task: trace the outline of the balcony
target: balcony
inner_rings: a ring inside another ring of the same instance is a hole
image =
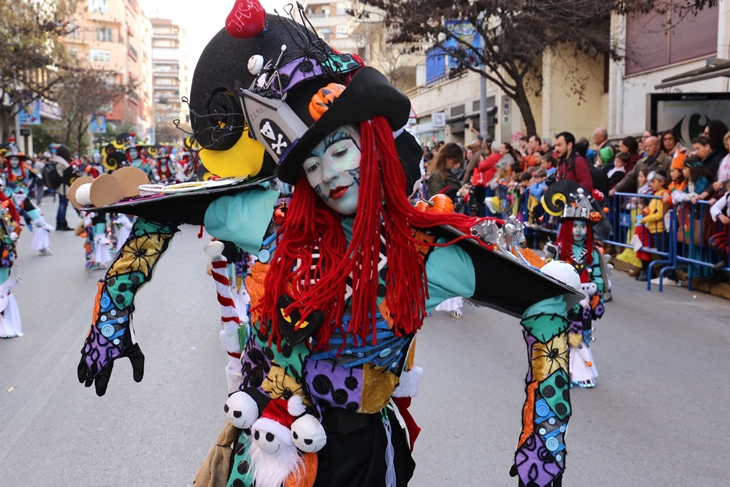
[[[137,61],[137,52],[135,48],[130,44],[129,46],[128,44],[128,52],[134,61]]]

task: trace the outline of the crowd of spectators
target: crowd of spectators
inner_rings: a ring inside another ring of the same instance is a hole
[[[728,233],[730,229],[730,132],[723,121],[711,120],[702,134],[694,138],[685,146],[677,133],[670,131],[659,133],[648,129],[639,138],[628,136],[616,141],[610,141],[605,128],[596,128],[590,141],[567,132],[556,134],[554,141],[534,135],[521,137],[514,146],[508,142],[497,143],[480,136],[465,149],[453,142],[436,144],[433,148],[424,147],[424,162],[427,168],[426,185],[428,194],[445,193],[461,203],[457,208],[476,216],[515,214],[528,226],[540,228],[546,225],[540,201],[548,185],[557,180],[573,180],[589,191],[597,190],[605,196],[605,204],[611,210],[621,210],[631,214],[632,225],[625,238],[630,247],[623,249],[608,245],[607,251],[618,253],[618,257],[640,268],[636,279],[647,280],[648,265],[654,257],[641,249],[667,249],[670,238],[683,242],[694,237],[695,246],[711,248],[715,253],[715,269],[726,269],[728,265]],[[677,235],[669,235],[668,209],[675,209]]]

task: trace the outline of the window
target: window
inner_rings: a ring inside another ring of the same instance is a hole
[[[112,29],[109,27],[96,27],[96,40],[99,42],[113,42],[113,38]]]
[[[153,47],[163,48],[174,47],[178,47],[178,41],[173,39],[153,39],[153,44],[152,42]]]
[[[682,19],[676,11],[663,16],[653,13],[631,16],[627,19],[626,36],[627,53],[626,74],[631,75],[676,63],[717,53],[718,31],[718,6],[711,8],[705,8],[694,16],[690,15]],[[670,14],[673,27],[667,31],[666,27],[670,19]]]
[[[336,5],[336,14],[339,15],[343,15],[347,13],[348,6],[346,2],[337,2]]]
[[[92,12],[101,13],[105,14],[108,13],[108,0],[89,0],[89,11]]]
[[[322,17],[329,17],[330,15],[330,6],[322,6],[321,9],[321,13]]]
[[[341,36],[347,36],[348,32],[348,27],[345,23],[345,25],[340,25],[336,26],[336,33],[338,37]]]
[[[72,47],[70,48],[69,49],[69,54],[74,58],[78,58],[78,56],[79,52],[77,48],[73,47]]]
[[[70,39],[77,39],[78,37],[78,32],[79,28],[77,24],[76,24],[72,22],[68,25],[69,32],[68,37]]]
[[[92,49],[89,51],[90,59],[93,62],[109,63],[111,60],[111,52],[107,50]]]

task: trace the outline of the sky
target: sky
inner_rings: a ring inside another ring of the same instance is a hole
[[[233,7],[235,0],[138,0],[148,17],[169,18],[186,30],[188,35],[188,58],[191,75],[194,70],[200,55],[207,44],[218,31],[225,26],[225,20]],[[283,6],[291,2],[287,0],[259,0],[267,12],[273,13],[274,8],[283,14]]]

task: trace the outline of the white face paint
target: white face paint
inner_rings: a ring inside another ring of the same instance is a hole
[[[357,209],[360,180],[360,166],[361,154],[359,133],[353,125],[345,125],[328,134],[312,151],[309,157],[304,161],[303,168],[309,183],[325,204],[333,210],[343,215],[353,215]]]
[[[135,149],[130,149],[129,152],[130,157],[132,160],[136,160],[138,157],[138,151]]]
[[[9,157],[9,160],[11,168],[16,169],[19,167],[20,163],[20,161],[18,157],[14,157],[13,156]]]
[[[573,224],[573,233],[574,243],[581,244],[585,242],[587,231],[587,222],[575,220]]]

